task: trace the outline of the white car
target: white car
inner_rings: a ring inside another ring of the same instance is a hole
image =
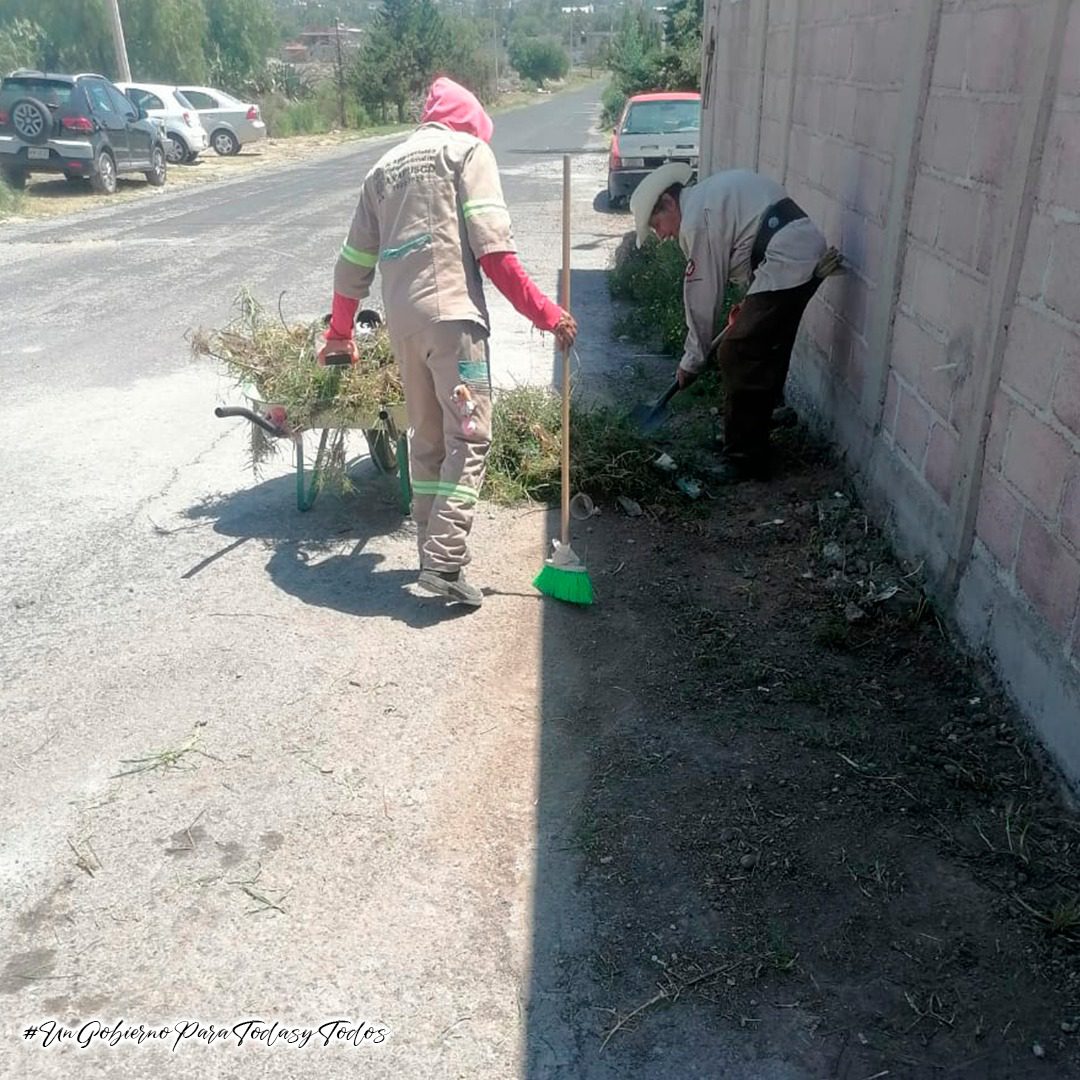
[[[162,123],[166,137],[166,149],[169,162],[175,164],[194,161],[209,145],[209,137],[196,109],[183,96],[176,87],[163,84],[122,82],[116,84],[135,105],[144,109],[148,116]]]
[[[259,105],[243,102],[222,91],[211,88],[195,86],[182,86],[178,89],[198,112],[205,128],[209,131],[210,144],[219,155],[225,156],[237,154],[242,146],[265,139],[267,134],[266,125],[261,119]]]

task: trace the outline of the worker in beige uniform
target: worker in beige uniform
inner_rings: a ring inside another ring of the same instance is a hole
[[[639,248],[652,230],[660,240],[676,238],[687,258],[684,298],[688,334],[676,377],[681,387],[689,385],[705,367],[720,318],[729,281],[745,291],[745,298],[733,312],[716,353],[724,391],[722,462],[715,476],[724,483],[770,476],[769,440],[773,410],[781,403],[795,339],[804,310],[824,277],[841,269],[840,253],[828,248],[821,232],[775,180],[748,170],[723,171],[690,186],[692,171],[688,164],[670,163],[649,174],[630,197]]]
[[[494,125],[474,95],[453,81],[442,77],[433,83],[418,127],[409,138],[383,156],[365,177],[352,224],[335,266],[333,311],[320,357],[346,352],[356,357],[352,323],[359,301],[368,296],[378,266],[389,336],[401,373],[408,417],[411,474],[420,558],[420,588],[477,607],[482,601],[482,591],[466,579],[463,568],[471,560],[467,545],[491,439],[491,390],[488,341],[489,321],[480,268],[521,313],[567,348],[575,342],[575,320],[536,288],[518,262],[495,157],[488,145]]]

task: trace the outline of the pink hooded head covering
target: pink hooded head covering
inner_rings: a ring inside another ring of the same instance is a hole
[[[486,143],[490,142],[494,127],[493,122],[476,97],[468,90],[447,77],[440,77],[435,80],[430,89],[421,117],[421,123],[437,122],[445,125],[453,130],[465,132],[474,136]]]

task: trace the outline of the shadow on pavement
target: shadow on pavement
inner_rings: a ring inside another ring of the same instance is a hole
[[[393,618],[418,629],[467,615],[471,609],[411,591],[417,575],[414,569],[379,569],[387,556],[370,548],[374,539],[392,537],[400,540],[412,532],[397,502],[396,478],[383,477],[365,460],[350,473],[357,490],[345,496],[323,493],[310,511],[301,514],[296,507],[295,478],[291,474],[270,479],[229,495],[208,499],[185,511],[192,521],[211,521],[215,532],[233,540],[182,574],[189,579],[222,556],[251,540],[259,541],[271,551],[265,570],[276,587],[312,606],[332,609],[352,616]]]

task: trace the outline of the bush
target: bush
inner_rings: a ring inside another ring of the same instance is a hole
[[[636,340],[659,345],[664,351],[676,356],[681,353],[687,330],[684,315],[683,294],[686,260],[677,244],[671,241],[661,243],[651,237],[642,249],[636,249],[632,237],[616,256],[616,264],[609,277],[609,287],[613,298],[627,302],[631,305],[629,311],[620,317],[616,326],[617,332],[627,334]]]
[[[609,287],[612,297],[631,304],[630,310],[616,321],[616,331],[641,342],[655,343],[673,356],[681,355],[687,331],[683,295],[686,261],[678,244],[673,241],[659,242],[652,236],[643,248],[637,249],[631,235],[617,253],[615,265],[609,276]],[[728,310],[739,298],[739,289],[729,284],[720,318],[726,320]]]
[[[320,134],[341,128],[337,87],[332,80],[318,83],[310,97],[300,101],[290,101],[279,93],[273,93],[261,99],[260,106],[269,134],[274,137],[285,137],[303,134]],[[345,109],[346,129],[360,129],[371,125],[370,117],[349,89],[345,91]]]

